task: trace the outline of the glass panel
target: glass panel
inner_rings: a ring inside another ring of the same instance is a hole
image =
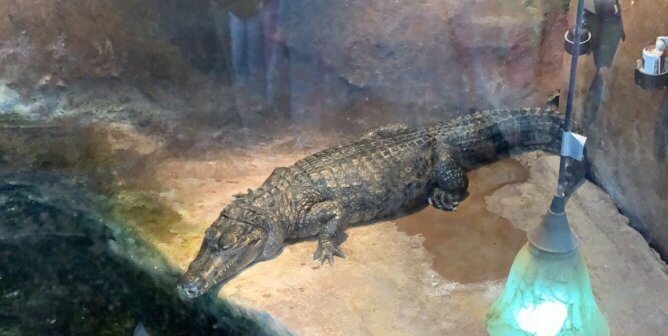
[[[643,0],[264,0],[24,1],[0,0],[0,335],[267,335],[485,335],[501,323],[529,334],[589,334],[612,335],[665,335],[668,289],[664,260],[668,253],[668,87],[668,2]],[[554,302],[518,294],[543,282],[531,278],[519,288],[513,286],[522,273],[540,269],[572,293],[591,310],[579,310],[567,300]],[[546,253],[578,256],[568,266],[528,258],[531,247]],[[556,319],[555,325],[542,323],[543,312]]]

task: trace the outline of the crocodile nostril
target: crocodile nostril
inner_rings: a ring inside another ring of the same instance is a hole
[[[185,287],[182,285],[178,285],[177,288],[179,293],[182,298],[187,299],[191,299],[196,297],[199,296],[199,292],[195,286],[189,286]]]
[[[183,299],[191,299],[197,297],[197,291],[193,288],[185,288],[179,287],[179,296]]]

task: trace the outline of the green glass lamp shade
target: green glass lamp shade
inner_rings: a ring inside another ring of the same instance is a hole
[[[490,336],[609,336],[609,328],[595,301],[592,291],[588,272],[578,249],[565,253],[544,252],[527,242],[519,252],[511,268],[504,292],[490,308],[487,314],[487,328]]]

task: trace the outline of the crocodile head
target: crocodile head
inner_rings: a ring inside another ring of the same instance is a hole
[[[181,279],[178,288],[179,295],[185,299],[192,299],[200,296],[216,285],[229,279],[261,257],[268,236],[264,229],[221,215],[217,221],[207,230],[201,247],[197,256]]]

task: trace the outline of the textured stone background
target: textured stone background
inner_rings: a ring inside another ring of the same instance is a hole
[[[561,1],[474,1],[464,4],[459,1],[311,1],[166,1],[22,1],[0,0],[0,83],[29,101],[38,88],[66,110],[69,106],[63,92],[85,90],[85,86],[110,85],[99,80],[111,80],[139,88],[143,95],[167,104],[178,98],[189,99],[196,110],[212,109],[200,102],[207,99],[192,93],[194,87],[210,93],[208,97],[225,96],[215,101],[222,114],[234,115],[234,121],[249,127],[262,117],[292,117],[292,122],[321,126],[327,116],[349,116],[378,123],[391,119],[423,120],[451,116],[445,111],[506,105],[529,105],[543,102],[549,91],[557,88],[564,9]],[[53,114],[54,106],[47,106],[41,114]]]
[[[588,146],[594,166],[594,178],[611,196],[623,213],[631,219],[631,224],[639,230],[664,257],[668,256],[668,178],[668,90],[650,91],[641,89],[634,84],[635,61],[640,57],[642,48],[653,43],[657,36],[668,33],[668,20],[662,19],[668,15],[668,1],[638,1],[620,0],[625,41],[618,39],[619,25],[613,20],[605,27],[607,36],[602,51],[580,58],[576,106],[576,110],[589,136]]]
[[[47,76],[69,83],[82,79],[111,78],[133,79],[142,78],[165,78],[176,81],[188,75],[190,64],[205,73],[214,69],[221,47],[215,33],[214,23],[209,13],[209,1],[136,1],[132,0],[110,1],[86,1],[82,0],[50,1],[43,0],[29,1],[1,0],[0,5],[0,70],[3,80],[22,85],[37,84]]]

